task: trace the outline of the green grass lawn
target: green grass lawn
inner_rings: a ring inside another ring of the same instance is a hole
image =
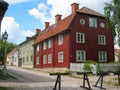
[[[0,90],[14,90],[12,88],[4,87],[0,87]]]
[[[6,87],[0,87],[0,90],[10,90]]]
[[[10,75],[11,74],[7,74],[6,77],[5,81],[6,80],[12,80],[17,79],[15,77]],[[0,90],[14,90],[12,88],[6,87],[1,87],[0,85]],[[3,75],[3,73],[1,69],[0,72],[0,79],[3,80],[4,80]]]
[[[3,72],[4,71],[0,70],[0,79],[5,80],[3,79],[8,80],[9,80],[18,79],[13,76],[7,73],[6,78],[3,77]],[[1,90],[1,89],[0,88],[0,90]]]

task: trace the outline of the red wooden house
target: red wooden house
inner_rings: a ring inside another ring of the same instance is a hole
[[[70,15],[63,19],[62,20],[61,15],[57,14],[55,17],[55,24],[51,25],[49,25],[49,22],[45,22],[45,29],[41,31],[42,30],[37,29],[36,32],[37,36],[34,42],[34,67],[36,68],[61,67],[65,67],[69,68],[70,67],[70,63],[79,63],[84,62],[88,60],[93,60],[93,61],[105,63],[110,62],[114,60],[114,52],[113,39],[111,31],[108,27],[107,23],[104,16],[101,14],[97,12],[86,7],[79,9],[79,4],[74,3],[70,6],[72,7],[71,11],[72,11]]]

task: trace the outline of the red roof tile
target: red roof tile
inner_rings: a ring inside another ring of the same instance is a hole
[[[42,31],[42,35],[41,33],[36,39],[35,38],[34,45],[40,42],[53,36],[68,29],[69,26],[71,22],[75,15],[75,14],[76,13],[72,14],[65,18],[59,21],[58,23],[54,24],[47,28]]]
[[[120,49],[115,49],[114,51],[116,55],[120,54]]]

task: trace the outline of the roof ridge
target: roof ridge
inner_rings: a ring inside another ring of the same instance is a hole
[[[77,12],[82,13],[93,15],[97,16],[104,17],[104,15],[94,10],[87,7],[83,6],[81,9],[77,10]]]

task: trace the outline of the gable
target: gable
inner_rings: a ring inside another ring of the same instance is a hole
[[[79,13],[81,13],[91,15],[102,17],[103,17],[105,16],[97,12],[86,7],[84,7],[76,11]]]

